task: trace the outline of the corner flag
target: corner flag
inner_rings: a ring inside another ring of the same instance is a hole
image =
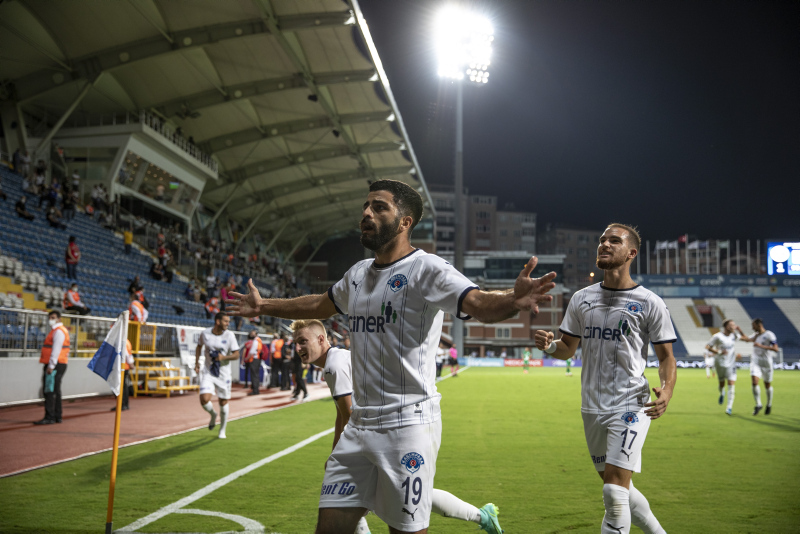
[[[106,380],[115,395],[119,397],[121,382],[121,355],[126,349],[127,329],[124,314],[120,315],[112,328],[108,333],[104,341],[87,366],[92,371]]]

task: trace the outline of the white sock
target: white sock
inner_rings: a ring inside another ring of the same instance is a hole
[[[603,489],[603,497],[605,508],[605,513],[601,527],[601,534],[629,534],[631,525],[631,512],[629,500],[629,490],[623,487],[612,484],[604,484]]]
[[[216,413],[214,410],[213,405],[210,401],[203,405],[202,404],[202,408],[209,413],[212,414],[212,417],[216,418]]]
[[[757,384],[752,386],[753,395],[755,400],[755,405],[758,407],[762,406],[761,405],[761,401],[760,388]]]
[[[432,495],[432,512],[445,517],[453,518],[480,523],[480,513],[479,509],[472,505],[463,501],[452,494],[442,490],[434,489]]]
[[[227,404],[220,407],[220,428],[219,433],[225,433],[227,421],[229,410],[229,405]]]
[[[711,374],[711,370],[710,367],[706,367],[706,370],[707,378],[709,378]]]
[[[637,490],[631,481],[629,492],[629,500],[632,524],[640,528],[646,534],[667,534],[650,509],[649,503],[642,493]]]
[[[355,529],[355,534],[369,534],[370,532],[366,519],[363,515],[359,521],[356,530]]]
[[[728,390],[728,403],[727,408],[731,410],[732,410],[733,405],[735,396],[735,385],[729,385]]]
[[[773,394],[773,388],[771,385],[767,390],[767,406],[770,407],[772,406]]]

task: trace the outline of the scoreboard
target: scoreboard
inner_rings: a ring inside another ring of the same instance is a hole
[[[800,276],[800,242],[768,242],[767,269],[767,275],[793,275]]]

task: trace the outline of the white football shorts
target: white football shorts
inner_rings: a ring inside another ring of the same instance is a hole
[[[205,368],[201,368],[199,375],[199,394],[216,394],[221,399],[231,399],[231,378],[215,377]]]
[[[649,428],[651,420],[644,412],[645,408],[641,408],[637,411],[621,412],[613,414],[598,414],[582,413],[586,440],[590,455],[597,471],[604,471],[606,463],[635,472],[641,472],[641,453]]]
[[[705,359],[705,365],[706,367],[710,367],[714,366],[715,360],[716,359],[712,356],[707,356],[703,359]]]
[[[736,381],[737,375],[737,368],[735,363],[729,367],[722,366],[719,362],[715,362],[715,368],[718,380],[723,380]]]
[[[766,382],[772,383],[773,379],[773,364],[768,360],[757,358],[751,358],[750,371],[751,376],[761,378]]]
[[[395,529],[414,532],[429,527],[436,462],[441,441],[441,420],[433,423],[408,426],[384,430],[365,430],[346,425],[338,443],[328,459],[319,504],[319,508],[345,508],[362,507],[372,511],[382,520]]]

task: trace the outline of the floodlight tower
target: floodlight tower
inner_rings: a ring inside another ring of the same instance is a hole
[[[456,6],[447,6],[439,12],[436,22],[436,47],[438,59],[438,76],[453,80],[457,89],[456,112],[455,185],[455,232],[454,265],[457,270],[464,273],[464,230],[467,223],[462,203],[463,189],[463,84],[468,83],[475,85],[484,85],[488,83],[493,35],[493,29],[489,20],[481,15]],[[464,355],[464,326],[454,318],[451,331],[454,343],[460,355]]]

